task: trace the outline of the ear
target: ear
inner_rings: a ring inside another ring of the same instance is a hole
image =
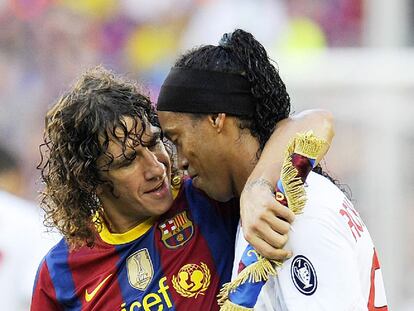
[[[226,120],[226,114],[224,113],[219,113],[217,114],[213,114],[208,116],[208,119],[211,126],[219,133],[223,130],[224,124]]]
[[[101,184],[99,184],[96,189],[96,194],[97,196],[102,195],[103,191],[103,185]]]
[[[104,195],[111,189],[108,188],[108,184],[105,182],[109,181],[107,174],[107,172],[99,172],[99,178],[104,182],[97,185],[95,192],[98,197]]]

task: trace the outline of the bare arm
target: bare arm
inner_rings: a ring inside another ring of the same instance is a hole
[[[247,181],[240,199],[242,226],[245,239],[260,253],[268,258],[282,260],[290,257],[291,253],[290,251],[282,249],[288,240],[288,234],[290,226],[294,219],[294,214],[288,209],[276,201],[273,194],[277,181],[280,177],[281,168],[284,158],[285,148],[291,140],[297,133],[312,130],[316,136],[325,140],[329,143],[323,153],[325,155],[334,136],[333,117],[330,112],[323,110],[307,110],[296,115],[279,122],[274,132],[267,142],[265,147],[257,164]],[[321,160],[322,156],[317,159],[317,163]]]

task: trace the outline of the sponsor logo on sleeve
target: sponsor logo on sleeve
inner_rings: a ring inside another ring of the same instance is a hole
[[[312,264],[309,259],[302,255],[297,255],[293,260],[291,264],[291,277],[293,282],[295,286],[302,294],[306,295],[310,295],[314,294],[317,288],[317,277],[316,272]]]

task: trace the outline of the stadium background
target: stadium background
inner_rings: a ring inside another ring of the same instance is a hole
[[[0,143],[15,153],[21,164],[24,180],[20,193],[25,198],[35,200],[40,187],[36,165],[39,159],[38,146],[42,138],[43,118],[46,110],[80,72],[93,65],[102,64],[147,85],[152,100],[156,100],[159,88],[175,58],[186,49],[204,43],[216,44],[222,33],[233,31],[237,26],[250,31],[265,45],[273,59],[277,62],[291,96],[293,111],[319,107],[332,111],[336,120],[336,136],[325,164],[329,171],[352,190],[352,198],[370,230],[380,255],[390,310],[405,311],[414,310],[414,248],[412,242],[414,235],[414,181],[413,177],[414,167],[414,107],[412,100],[414,93],[414,1],[407,0],[157,0],[0,0]]]

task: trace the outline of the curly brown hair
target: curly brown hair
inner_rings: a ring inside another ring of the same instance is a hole
[[[44,142],[40,146],[41,161],[37,168],[41,171],[41,177],[45,187],[41,194],[41,206],[45,212],[45,225],[49,227],[55,227],[60,231],[71,246],[76,247],[84,245],[93,246],[96,232],[102,228],[101,217],[95,216],[103,210],[96,193],[97,187],[105,183],[113,189],[110,182],[102,179],[100,172],[108,167],[113,160],[113,155],[108,152],[109,139],[117,139],[124,151],[131,147],[130,142],[146,145],[141,139],[146,122],[142,122],[142,126],[139,132],[128,130],[125,121],[125,117],[130,117],[137,122],[144,120],[159,128],[158,118],[149,98],[141,87],[135,83],[124,79],[101,67],[97,67],[84,73],[70,90],[60,98],[57,102],[47,113],[45,120]],[[98,167],[96,160],[102,156],[108,160],[105,166]],[[120,129],[124,135],[118,134]]]

